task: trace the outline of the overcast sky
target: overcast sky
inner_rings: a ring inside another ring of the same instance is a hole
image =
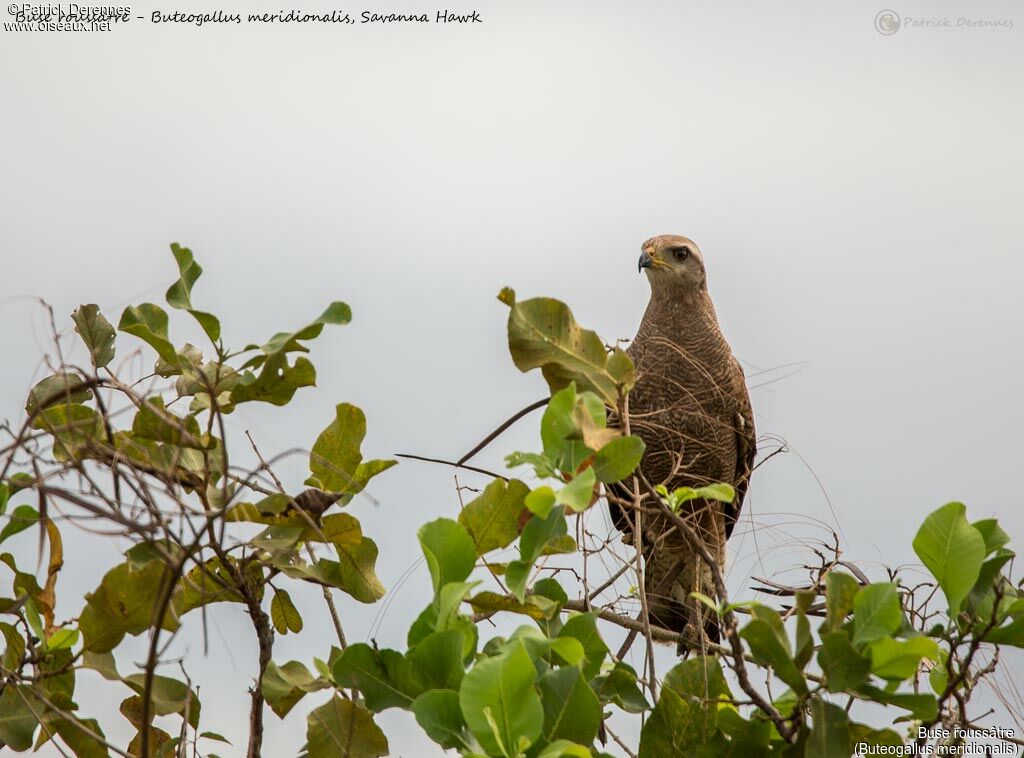
[[[1024,195],[1024,17],[1017,2],[899,3],[903,27],[880,35],[871,3],[477,2],[483,23],[468,25],[175,25],[136,21],[107,33],[1,33],[0,316],[3,332],[0,416],[17,418],[28,387],[40,377],[48,326],[36,295],[53,304],[63,327],[79,302],[98,302],[113,322],[126,304],[160,299],[175,274],[168,243],[188,244],[206,270],[194,300],[223,316],[226,339],[236,347],[305,323],[334,298],[352,304],[353,324],[327,330],[313,348],[319,387],[301,392],[287,411],[258,407],[232,416],[236,431],[251,429],[266,453],[310,444],[341,400],[359,404],[368,414],[367,454],[376,457],[402,451],[457,458],[504,418],[545,393],[540,377],[520,375],[507,356],[501,286],[568,301],[580,321],[610,339],[633,336],[649,293],[634,267],[642,240],[658,233],[685,233],[701,245],[723,330],[748,370],[759,433],[786,439],[791,451],[757,470],[739,534],[730,544],[732,592],[750,598],[749,581],[813,559],[809,542],[839,531],[845,555],[881,578],[882,566],[914,561],[910,541],[923,515],[953,498],[967,502],[972,519],[996,515],[1015,537],[1024,534],[1020,493],[1024,303],[1020,221]],[[399,647],[430,583],[423,566],[399,583],[417,554],[417,525],[458,511],[450,470],[407,461],[380,478],[352,508],[381,549],[379,574],[392,593],[380,628],[373,623],[380,608],[340,599],[349,638]],[[211,649],[204,660],[198,635],[181,638],[202,689],[205,727],[231,736],[241,754],[255,645],[241,609],[225,606],[212,613]],[[68,533],[68,564],[57,593],[69,614],[118,556],[113,543]],[[313,591],[295,593],[307,617],[306,632],[278,640],[275,660],[325,655],[334,635]],[[304,741],[305,714],[323,695],[310,697],[284,723],[268,712],[267,755],[292,755]],[[395,756],[433,754],[405,714],[382,716]],[[83,673],[77,698],[94,715],[113,711],[124,692]],[[509,450],[536,448],[538,417],[530,417],[479,458],[496,468]],[[128,723],[116,716],[103,721],[115,741],[130,739]],[[414,2],[368,10],[435,13],[439,6]],[[959,18],[1014,21],[1014,26],[956,27]],[[136,640],[119,657],[123,671],[144,655]],[[953,28],[912,25],[912,20],[948,17]],[[283,470],[296,487],[303,476],[301,459]],[[19,549],[31,555],[35,537],[22,537]],[[255,3],[225,10],[280,10]],[[997,713],[990,725],[1014,726]]]

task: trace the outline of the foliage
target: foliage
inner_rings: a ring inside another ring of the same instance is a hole
[[[956,741],[931,727],[967,726],[971,692],[994,667],[978,665],[979,650],[1024,645],[1024,599],[1006,571],[1014,554],[996,520],[968,521],[964,505],[952,502],[927,517],[912,544],[932,580],[907,587],[896,574],[876,582],[846,572],[836,556],[782,609],[755,602],[730,603],[721,582],[716,597],[697,596],[721,617],[724,645],[649,627],[646,617],[628,618],[585,579],[575,584],[552,562],[578,552],[581,516],[598,503],[608,484],[627,482],[635,496],[620,505],[670,520],[685,537],[689,500],[730,502],[736,494],[726,485],[670,490],[637,476],[644,444],[609,419],[622,418],[634,371],[627,355],[578,325],[566,305],[550,299],[518,300],[504,289],[512,360],[523,371],[540,368],[553,393],[540,420],[540,450],[510,453],[507,464],[530,471],[537,483],[497,477],[457,514],[425,523],[417,533],[430,580],[429,601],[409,626],[404,650],[346,640],[335,592],[359,603],[376,603],[386,592],[375,572],[379,551],[352,511],[368,483],[396,462],[363,457],[366,418],[359,408],[342,402],[310,445],[306,489],[284,485],[252,440],[233,439],[224,418],[244,403],[288,404],[298,389],[316,382],[308,346],[327,326],[349,323],[349,307],[337,302],[304,327],[234,351],[225,345],[219,317],[193,306],[193,289],[202,272],[190,250],[173,245],[179,277],[165,294],[168,306],[192,317],[211,345],[205,349],[171,340],[169,313],[151,302],[127,307],[117,328],[155,351],[151,388],[117,373],[126,344],[95,304],[82,305],[71,317],[91,364],[87,370],[64,365],[34,386],[0,465],[0,544],[25,531],[40,537],[42,578],[7,551],[0,555],[10,586],[0,599],[0,743],[17,752],[54,740],[79,758],[112,754],[101,726],[75,699],[77,676],[87,668],[126,688],[119,712],[138,730],[134,740],[115,751],[148,756],[208,754],[227,738],[201,728],[208,719],[192,680],[157,674],[166,640],[220,602],[242,605],[251,619],[260,657],[248,734],[248,755],[259,756],[265,704],[280,718],[308,702],[305,756],[386,756],[389,742],[374,717],[391,707],[409,711],[429,740],[463,755],[545,758],[598,755],[611,748],[611,717],[643,719],[638,756],[847,756],[856,746]],[[66,563],[56,513],[103,519],[133,542],[78,608],[58,614],[57,580]],[[309,629],[289,594],[300,582],[320,586],[339,643],[307,664],[273,659],[274,639]],[[629,666],[605,641],[615,624],[632,632],[626,643],[680,642],[695,651],[661,676]],[[139,667],[121,671],[114,654],[128,636],[147,635],[149,654]],[[487,618],[508,613],[522,622],[510,635],[485,638]],[[882,704],[885,723],[862,723],[850,702]],[[624,564],[636,573],[636,592],[643,595],[642,566]],[[247,455],[257,462],[248,469],[233,463]],[[946,605],[932,608],[940,591]]]

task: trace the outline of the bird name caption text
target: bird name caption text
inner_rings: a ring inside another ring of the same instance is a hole
[[[300,9],[246,12],[217,10],[192,11],[188,10],[153,10],[140,13],[131,6],[91,5],[75,3],[39,4],[13,3],[6,7],[15,24],[4,24],[8,31],[110,30],[111,24],[139,21],[168,26],[190,26],[194,27],[244,24],[360,24],[379,25],[402,24],[448,24],[455,25],[484,23],[484,19],[479,11],[442,9],[414,14],[374,11],[321,10],[309,11]]]

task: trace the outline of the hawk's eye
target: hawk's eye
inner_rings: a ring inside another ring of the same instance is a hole
[[[686,260],[689,256],[690,252],[688,248],[678,248],[673,251],[674,258],[678,261],[682,261]]]

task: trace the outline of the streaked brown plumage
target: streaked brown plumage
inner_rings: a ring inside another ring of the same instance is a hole
[[[721,332],[707,288],[704,264],[699,248],[688,237],[665,235],[649,239],[643,244],[639,269],[646,272],[651,286],[651,298],[637,334],[628,351],[636,367],[637,380],[628,400],[631,432],[641,437],[647,446],[640,468],[652,484],[664,484],[669,490],[724,481],[736,489],[736,500],[730,504],[701,500],[684,504],[684,512],[721,567],[725,564],[725,543],[734,526],[744,499],[756,449],[753,415],[742,369]],[[715,597],[710,571],[664,517],[646,516],[642,526],[645,560],[645,585],[653,623],[680,632],[697,620],[711,639],[718,640],[717,624],[689,595],[694,591]],[[633,515],[612,503],[612,517],[621,531],[632,534]],[[612,490],[628,499],[623,483]]]

